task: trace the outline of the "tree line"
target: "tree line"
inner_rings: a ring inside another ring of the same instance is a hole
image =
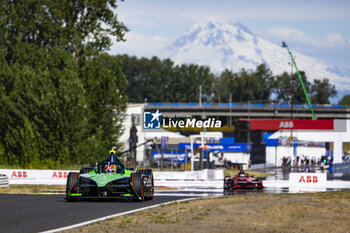
[[[202,86],[202,97],[203,101],[218,103],[223,102],[228,104],[231,95],[231,102],[270,102],[275,101],[279,103],[290,103],[292,97],[294,104],[302,104],[306,103],[306,98],[296,73],[291,74],[286,72],[279,75],[273,75],[271,71],[266,64],[261,64],[257,66],[255,70],[251,70],[241,69],[240,72],[234,72],[230,70],[226,70],[218,74],[214,74],[208,66],[202,66],[194,64],[176,64],[169,59],[161,59],[157,57],[147,58],[138,58],[134,56],[124,55],[116,56],[123,61],[123,71],[128,81],[126,92],[129,98],[129,101],[138,103],[147,101],[150,102],[199,102],[199,86]],[[308,94],[313,104],[330,104],[330,97],[335,97],[337,93],[335,86],[330,83],[328,79],[316,79],[312,82],[308,81],[305,71],[300,71],[301,76]]]
[[[126,26],[118,21],[114,11],[117,6],[116,0],[86,1],[55,0],[35,1],[10,1],[1,2],[0,11],[0,60],[0,166],[9,166],[31,168],[54,168],[65,167],[75,164],[90,163],[105,157],[108,146],[120,146],[115,144],[122,131],[121,124],[127,101],[125,90],[127,81],[122,72],[121,61],[105,52],[111,45],[111,36],[115,37],[117,41],[124,40],[124,33],[128,30]]]

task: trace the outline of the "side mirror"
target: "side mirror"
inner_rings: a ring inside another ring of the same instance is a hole
[[[132,167],[127,167],[124,169],[128,170],[132,170],[131,171],[135,169]]]

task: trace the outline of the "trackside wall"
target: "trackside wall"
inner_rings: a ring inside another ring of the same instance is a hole
[[[80,172],[76,170],[46,170],[24,169],[0,169],[0,174],[5,174],[9,179],[9,184],[22,184],[45,185],[65,185],[67,180],[68,172]],[[154,172],[155,187],[158,181],[178,181],[183,183],[189,181],[218,181],[222,182],[224,175],[223,170],[212,170],[207,169],[200,171],[194,171],[172,172]]]

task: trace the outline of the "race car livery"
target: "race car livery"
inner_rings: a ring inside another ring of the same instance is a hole
[[[262,178],[254,178],[253,176],[249,176],[249,174],[245,173],[242,171],[241,171],[234,177],[232,177],[226,176],[224,180],[224,190],[232,189],[236,189],[255,188],[260,189],[264,188]]]
[[[96,164],[96,167],[85,167],[80,170],[80,172],[70,172],[67,177],[66,194],[66,200],[71,201],[75,200],[88,199],[121,198],[124,199],[149,200],[153,199],[154,193],[154,183],[152,169],[137,169],[133,172],[133,168],[126,167],[115,154],[110,154],[107,160]]]

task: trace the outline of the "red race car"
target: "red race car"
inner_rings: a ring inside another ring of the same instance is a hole
[[[230,177],[226,176],[224,180],[224,190],[233,189],[244,189],[253,188],[260,189],[264,188],[262,178],[255,178],[246,173],[242,170],[234,177]]]

